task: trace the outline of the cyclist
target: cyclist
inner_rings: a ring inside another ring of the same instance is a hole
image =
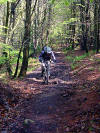
[[[51,61],[56,62],[56,59],[54,54],[52,50],[49,46],[44,46],[41,52],[39,58],[40,63],[41,61],[41,69],[42,71],[41,76],[43,76],[44,68],[44,63],[45,61],[49,61],[53,60]],[[49,77],[50,75],[50,68],[49,70]],[[49,65],[49,67],[50,67],[50,66]]]

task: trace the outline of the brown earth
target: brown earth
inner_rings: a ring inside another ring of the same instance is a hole
[[[8,86],[1,84],[2,88],[13,88],[10,90],[13,94],[12,99],[8,97],[7,98],[9,106],[8,110],[5,110],[2,106],[0,107],[1,111],[0,112],[1,116],[0,121],[1,133],[4,133],[1,131],[5,131],[8,133],[99,133],[100,131],[100,87],[99,89],[100,83],[100,73],[98,67],[99,63],[92,60],[86,59],[80,62],[81,66],[77,67],[75,70],[71,70],[69,62],[64,60],[65,56],[64,54],[59,52],[60,53],[56,53],[57,60],[57,64],[52,64],[51,69],[51,77],[50,81],[48,85],[43,84],[42,78],[40,76],[40,68],[35,71],[31,73],[27,73],[27,76],[23,79],[15,81],[9,81]],[[83,54],[81,52],[77,51],[74,56]],[[95,55],[98,57],[99,59],[99,55]]]

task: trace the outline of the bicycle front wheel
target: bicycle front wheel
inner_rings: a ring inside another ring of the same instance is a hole
[[[45,83],[48,84],[49,80],[49,75],[47,70],[45,77]]]

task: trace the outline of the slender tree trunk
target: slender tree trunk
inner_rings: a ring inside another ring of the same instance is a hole
[[[48,20],[47,25],[46,38],[46,44],[50,43],[49,42],[49,37],[48,39],[50,26],[51,19],[52,7],[51,3],[48,8],[49,8],[48,11]]]
[[[96,44],[94,44],[96,47],[96,51],[98,54],[100,46],[98,45],[100,45],[99,42],[99,16],[100,18],[99,13],[100,15],[99,6],[99,1],[97,0],[93,1],[95,2],[94,7],[94,39],[95,37],[94,42]]]
[[[84,18],[85,8],[85,4],[84,0],[81,0],[81,4],[82,6],[80,8],[80,17],[81,25],[82,35],[81,39],[80,43],[81,41],[80,47],[81,45],[81,50],[82,50],[86,49],[84,47],[83,37],[85,30],[85,26],[84,22],[85,22]]]
[[[15,78],[16,77],[18,72],[19,62],[21,54],[23,47],[24,43],[22,41],[22,44],[20,48],[18,56],[17,63],[14,75],[13,77]],[[21,43],[21,42],[20,41],[20,43]]]
[[[88,37],[89,25],[89,10],[90,2],[91,1],[87,0],[86,9],[85,21],[85,25],[86,29],[84,36],[84,41],[83,39],[84,43],[84,47],[87,54],[88,53],[88,49],[87,44]]]
[[[14,28],[15,20],[15,8],[16,4],[17,3],[13,2],[11,4],[11,18],[12,28]]]
[[[5,43],[7,43],[7,37],[8,27],[10,14],[10,4],[11,3],[7,2],[7,10],[6,17],[5,28],[6,26],[5,31]]]
[[[35,17],[34,24],[35,28],[34,26],[34,37],[35,35],[34,42],[34,49],[36,49],[37,43],[37,29],[38,31],[37,26],[37,14],[35,12]]]
[[[98,6],[98,43],[100,49],[100,4],[98,4],[99,8]]]
[[[80,18],[82,25],[82,36],[81,49],[86,51],[86,53],[88,53],[88,49],[87,44],[88,36],[89,26],[88,22],[89,24],[89,11],[90,1],[88,0],[86,1],[86,5],[85,7],[85,3],[84,0],[81,0],[81,3],[83,7],[81,7],[81,20]],[[86,7],[86,9],[84,8]]]
[[[44,13],[43,19],[41,23],[41,35],[40,35],[42,47],[44,46],[44,41],[43,43],[44,38],[43,40],[44,32],[44,25],[46,18],[47,12],[47,8],[45,8]]]
[[[26,13],[25,28],[24,39],[23,43],[24,41],[23,55],[23,59],[21,69],[19,76],[20,77],[21,76],[25,76],[27,71],[28,65],[29,50],[30,37],[30,33],[31,21],[31,0],[26,0]]]
[[[72,27],[72,49],[74,49],[75,41],[74,43],[75,31],[75,24],[73,24]],[[75,3],[73,1],[72,10],[72,18],[75,18],[76,17],[75,8]]]

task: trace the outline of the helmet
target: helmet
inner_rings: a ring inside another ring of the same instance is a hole
[[[51,51],[52,51],[50,47],[46,46],[45,48],[44,46],[44,52],[47,53],[51,53]]]

